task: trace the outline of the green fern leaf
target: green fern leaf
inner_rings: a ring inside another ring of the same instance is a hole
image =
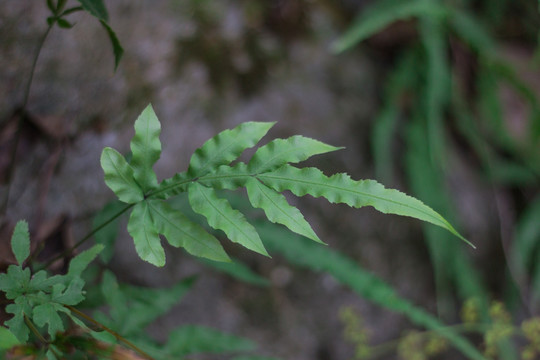
[[[159,200],[150,200],[148,203],[152,218],[159,233],[164,235],[170,244],[176,247],[184,247],[189,254],[218,261],[230,261],[219,241],[212,235],[207,232],[199,225],[192,222],[180,212],[174,209],[168,204]]]
[[[134,172],[134,177],[137,182],[142,188],[145,193],[157,187],[158,184],[156,175],[152,168],[161,156],[161,144],[159,138],[161,128],[160,123],[151,105],[148,105],[143,111],[135,122],[135,134],[131,141],[130,146],[132,153],[132,158],[130,162]]]
[[[347,174],[341,173],[328,177],[317,168],[308,168],[300,169],[286,165],[274,171],[256,176],[273,189],[280,192],[288,190],[298,196],[310,195],[314,197],[323,197],[332,203],[344,203],[352,207],[359,208],[370,205],[380,212],[412,217],[431,223],[444,228],[474,247],[453,228],[443,217],[420,201],[396,190],[385,188],[374,180],[364,180],[356,181],[351,179]]]
[[[247,182],[246,187],[249,199],[252,205],[257,208],[263,209],[268,219],[272,222],[284,225],[292,231],[318,242],[322,243],[309,224],[298,209],[288,204],[285,197],[253,178],[249,178]]]
[[[105,182],[108,186],[117,196],[120,200],[126,203],[136,203],[144,199],[144,195],[141,189],[134,179],[134,171],[122,155],[112,148],[106,147],[103,151],[101,157],[101,165],[105,175]]]
[[[136,250],[140,258],[156,266],[164,266],[165,262],[165,255],[163,247],[161,245],[158,231],[152,220],[147,202],[145,201],[136,204],[130,216],[127,229],[134,240]]]
[[[206,217],[208,223],[212,228],[224,231],[231,241],[238,243],[247,248],[263,255],[269,256],[265,249],[259,236],[254,227],[248,223],[243,214],[232,208],[227,200],[218,198],[214,190],[197,183],[191,183],[188,188],[189,203],[195,212]]]
[[[223,131],[204,143],[203,146],[195,151],[191,158],[188,170],[188,176],[193,177],[204,175],[220,165],[227,165],[238,157],[244,150],[253,146],[262,138],[275,123],[271,122],[267,123],[261,122],[247,122],[239,125],[235,128]]]
[[[22,220],[17,222],[12,236],[11,241],[12,250],[14,254],[19,265],[22,265],[25,259],[29,256],[30,252],[30,237],[28,227],[28,223]]]
[[[313,139],[298,135],[285,139],[276,139],[261,147],[257,150],[251,159],[248,164],[248,171],[255,174],[273,170],[288,163],[296,163],[306,160],[314,155],[321,154],[343,149],[343,147],[334,147]]]

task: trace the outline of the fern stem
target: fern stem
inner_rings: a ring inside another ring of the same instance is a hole
[[[73,307],[69,305],[63,305],[72,312],[81,318],[95,325],[114,336],[116,339],[122,342],[135,351],[144,357],[150,360],[155,360],[151,356],[138,347],[130,341],[119,334],[113,330],[107,327],[96,320]]]
[[[7,187],[2,205],[0,209],[0,215],[5,215],[8,206],[12,180],[15,170],[17,150],[21,135],[23,120],[25,116],[32,83],[36,68],[37,62],[41,53],[44,44],[50,32],[54,25],[54,23],[50,23],[39,42],[38,47],[33,59],[29,78],[25,88],[23,100],[17,119],[17,126],[15,134],[13,147],[11,153],[9,166],[7,170],[7,177],[6,179]]]
[[[56,261],[60,259],[68,256],[76,249],[98,232],[108,225],[136,204],[128,204],[128,205],[103,223],[96,227],[75,244],[74,246],[62,252],[50,260],[44,265],[38,268],[37,270],[41,270],[47,268]]]

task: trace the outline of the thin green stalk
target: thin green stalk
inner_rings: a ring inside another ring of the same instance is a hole
[[[16,162],[17,149],[20,139],[23,122],[25,115],[32,83],[35,72],[36,66],[44,44],[50,32],[54,25],[54,23],[50,23],[39,42],[38,47],[33,59],[29,78],[25,88],[23,101],[17,121],[17,128],[14,136],[15,139],[11,154],[9,166],[7,172],[7,187],[4,199],[0,209],[0,215],[4,217],[8,206],[12,180],[14,173]]]
[[[96,227],[86,235],[73,246],[71,248],[67,249],[56,256],[50,260],[44,265],[35,270],[37,271],[48,268],[52,264],[59,259],[63,258],[70,255],[74,250],[80,246],[94,235],[128,210],[136,204],[128,204],[128,205],[106,221]]]
[[[39,340],[41,342],[49,348],[54,354],[58,359],[62,356],[52,347],[51,343],[44,338],[39,331],[25,313],[24,315],[24,321],[31,331]]]
[[[68,309],[75,314],[81,318],[95,325],[114,336],[116,339],[122,342],[141,355],[146,358],[150,360],[155,360],[151,356],[138,347],[130,341],[119,334],[113,330],[109,328],[87,315],[73,307],[69,305],[63,305]]]

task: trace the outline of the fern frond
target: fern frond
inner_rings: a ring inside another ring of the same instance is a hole
[[[443,217],[420,201],[396,190],[386,188],[373,180],[352,180],[347,174],[341,173],[333,175],[329,177],[323,174],[318,168],[306,168],[300,169],[287,165],[272,172],[256,175],[264,183],[279,192],[287,190],[298,196],[310,195],[314,197],[323,197],[332,203],[344,203],[352,207],[359,208],[370,205],[380,212],[412,217],[429,222],[446,229],[474,247],[453,228]]]
[[[253,122],[247,122],[239,125],[235,128],[223,131],[204,143],[203,146],[196,150],[191,158],[188,170],[188,175],[192,177],[201,176],[211,171],[221,165],[226,165],[238,158],[244,150],[253,146],[258,143],[261,139],[275,123]]]
[[[212,228],[224,231],[229,239],[251,250],[266,256],[269,256],[258,234],[255,229],[246,219],[243,214],[238,211],[233,209],[227,200],[218,197],[214,190],[197,183],[191,183],[188,188],[189,203],[195,212],[206,217],[208,223]]]

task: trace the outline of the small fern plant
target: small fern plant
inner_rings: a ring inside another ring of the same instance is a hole
[[[120,213],[131,210],[127,228],[134,241],[136,250],[140,258],[156,266],[165,266],[165,253],[161,243],[160,234],[174,247],[183,247],[189,254],[219,261],[231,261],[217,238],[200,225],[190,221],[186,215],[170,206],[165,200],[186,192],[193,212],[204,216],[209,226],[216,230],[222,230],[230,240],[260,254],[269,256],[256,230],[239,211],[234,209],[229,202],[218,194],[217,190],[235,190],[245,186],[251,206],[262,209],[271,222],[284,225],[292,231],[315,241],[322,242],[297,208],[289,204],[282,192],[287,190],[298,196],[310,195],[314,197],[323,197],[332,203],[343,203],[355,208],[371,206],[381,212],[413,217],[440,226],[467,242],[443,217],[420,201],[396,190],[387,189],[373,180],[354,180],[344,173],[327,176],[317,168],[299,168],[292,165],[316,155],[341,149],[304,136],[295,136],[285,139],[276,139],[258,148],[247,164],[237,159],[247,149],[256,145],[275,123],[263,122],[247,122],[220,133],[204,143],[192,156],[187,170],[159,183],[152,167],[161,156],[161,144],[159,138],[161,126],[151,104],[141,114],[135,122],[135,134],[130,143],[132,156],[130,161],[114,149],[108,147],[103,150],[101,157],[101,165],[104,171],[106,184],[126,206]]]

